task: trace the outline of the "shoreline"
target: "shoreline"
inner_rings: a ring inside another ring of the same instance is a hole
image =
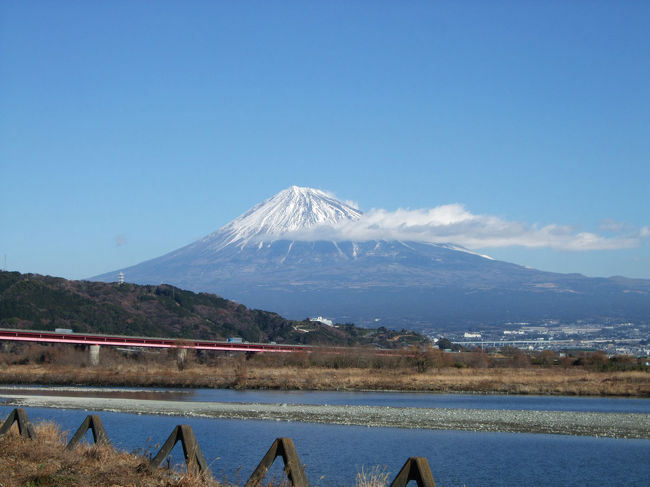
[[[122,385],[118,383],[103,385],[99,385],[80,383],[6,383],[0,380],[0,399],[6,395],[4,391],[16,390],[21,391],[33,390],[42,392],[42,394],[24,394],[30,396],[34,395],[55,396],[57,391],[68,392],[77,392],[116,393],[122,395],[126,392],[131,393],[147,393],[154,389],[156,393],[181,394],[192,394],[194,390],[217,390],[247,392],[265,391],[276,392],[305,392],[368,393],[441,395],[498,396],[521,396],[554,397],[559,398],[618,399],[650,400],[647,395],[611,395],[532,393],[515,393],[496,391],[457,390],[442,391],[434,390],[373,389],[340,389],[336,388],[324,389],[252,387],[244,389],[236,387],[212,387],[185,385],[176,386],[172,385]]]
[[[553,434],[633,439],[650,439],[650,414],[555,411],[422,408],[375,406],[342,406],[290,404],[195,402],[101,398],[0,394],[0,398],[6,399],[1,405],[19,407],[34,407],[81,410],[223,419],[301,422],[376,427],[515,433]]]

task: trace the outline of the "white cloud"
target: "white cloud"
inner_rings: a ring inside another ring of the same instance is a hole
[[[650,236],[650,227],[638,229],[608,221],[601,230],[608,231],[608,236],[581,230],[571,226],[554,224],[542,226],[514,221],[509,221],[495,216],[474,214],[469,211],[461,204],[450,204],[427,209],[389,211],[381,209],[375,209],[365,213],[358,221],[348,221],[336,227],[319,227],[292,237],[307,239],[355,240],[359,241],[379,239],[392,240],[406,240],[457,244],[471,249],[519,246],[534,248],[549,248],[576,251],[633,248],[639,246],[641,238]]]
[[[624,222],[619,222],[611,219],[607,219],[602,221],[599,227],[600,231],[608,233],[621,234],[627,234],[631,235],[636,234],[640,235],[643,229],[639,230],[634,226],[628,223]]]

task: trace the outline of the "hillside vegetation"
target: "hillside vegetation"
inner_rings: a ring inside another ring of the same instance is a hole
[[[92,332],[110,334],[175,337],[190,339],[225,339],[235,335],[251,342],[268,342],[322,345],[370,345],[386,348],[392,348],[426,342],[423,336],[406,331],[398,332],[381,328],[377,330],[359,328],[349,324],[334,327],[311,321],[290,321],[273,312],[249,309],[243,305],[208,293],[195,293],[164,284],[158,285],[144,285],[75,281],[47,276],[0,271],[0,327],[11,328],[50,330],[57,328],[69,328],[76,332]]]

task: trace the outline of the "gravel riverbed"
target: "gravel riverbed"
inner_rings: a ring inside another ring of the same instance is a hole
[[[248,419],[282,421],[293,421],[376,427],[411,428],[446,430],[555,434],[623,438],[650,439],[650,414],[555,411],[460,409],[363,406],[346,406],[283,404],[199,402],[124,399],[120,398],[75,397],[24,395],[0,395],[1,405],[21,407],[38,407],[147,414],[234,419]]]

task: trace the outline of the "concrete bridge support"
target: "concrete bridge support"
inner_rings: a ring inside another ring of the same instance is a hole
[[[176,360],[177,366],[179,370],[183,370],[184,368],[187,356],[187,349],[185,348],[178,348],[176,351]]]
[[[100,346],[98,345],[90,345],[89,350],[89,362],[91,366],[97,366],[99,363]]]

